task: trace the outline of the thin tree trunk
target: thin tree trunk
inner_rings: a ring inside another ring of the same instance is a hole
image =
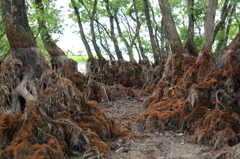
[[[139,51],[142,57],[144,63],[147,63],[145,64],[150,65],[149,61],[146,55],[145,54],[143,49],[141,40],[139,34],[141,26],[141,23],[139,19],[139,14],[137,6],[136,0],[133,0],[133,4],[136,18],[135,20],[137,24],[136,29],[136,37],[139,49]],[[139,57],[139,61],[141,60]],[[137,49],[137,44],[136,47]],[[132,19],[134,19],[133,17]]]
[[[80,1],[81,5],[82,3],[83,5],[88,13],[88,14],[90,18],[90,22],[91,32],[92,38],[91,40],[93,44],[94,48],[95,51],[99,59],[104,59],[103,55],[101,53],[99,46],[98,46],[95,34],[95,29],[94,24],[96,12],[98,3],[98,0],[94,0],[93,8],[91,14],[89,10],[90,9],[88,9],[83,1]]]
[[[216,55],[219,55],[223,53],[223,52],[226,48],[227,42],[229,38],[230,29],[232,21],[232,19],[233,18],[228,18],[227,22],[226,26],[227,24],[225,31],[226,29],[224,38],[220,39],[220,40],[217,45],[215,52]],[[235,4],[232,8],[230,12],[230,13],[229,17],[232,17],[233,16],[235,11],[236,11],[236,8],[237,4]],[[225,29],[225,24],[224,27]]]
[[[194,17],[193,10],[194,4],[194,0],[188,0],[188,9],[187,7],[188,13],[188,17],[189,21],[188,28],[188,38],[186,43],[184,47],[190,55],[192,55],[196,57],[198,56],[198,51],[194,41]]]
[[[218,2],[218,0],[211,0],[208,2],[208,6],[206,16],[204,23],[204,35],[201,49],[200,53],[211,53],[212,49],[212,46],[214,38],[214,30],[215,18],[216,10]]]
[[[78,21],[78,24],[80,32],[81,38],[83,42],[87,52],[89,59],[94,59],[94,57],[91,51],[91,49],[89,45],[85,36],[84,30],[83,27],[80,16],[80,14],[77,7],[76,6],[75,0],[71,0],[72,6],[73,4],[74,11]]]
[[[152,17],[152,19],[155,25],[154,32],[154,38],[156,46],[156,48],[160,57],[162,56],[161,53],[162,53],[160,47],[159,43],[157,42],[161,40],[158,39],[158,33],[159,31],[160,33],[158,24],[155,18],[155,14],[153,10],[154,9],[151,9]]]
[[[224,4],[223,4],[221,16],[220,20],[216,25],[214,31],[213,40],[213,42],[216,36],[219,31],[219,30],[223,30],[225,28],[226,18],[227,18],[229,13],[230,13],[231,8],[233,7],[232,3],[233,2],[229,0],[225,0]]]
[[[130,61],[134,63],[136,63],[136,61],[133,56],[133,48],[132,47],[134,46],[130,46],[130,45],[125,37],[123,36],[119,22],[117,17],[116,16],[118,15],[114,16],[114,17],[117,27],[120,38],[122,39],[124,43],[127,48]]]
[[[150,37],[151,44],[154,57],[155,64],[159,64],[159,54],[157,50],[157,46],[156,45],[154,36],[153,32],[153,28],[152,27],[150,15],[149,8],[148,0],[143,0],[144,8],[144,12],[146,17],[147,25]]]
[[[36,9],[37,15],[39,11],[41,15],[42,16],[38,18],[38,21],[41,38],[43,42],[44,46],[49,54],[50,54],[51,58],[51,62],[53,70],[57,71],[59,68],[66,64],[69,64],[69,61],[67,57],[60,47],[58,47],[52,38],[48,31],[48,29],[46,25],[45,18],[44,6],[42,2],[42,0],[35,0],[36,5],[37,5]]]
[[[100,41],[100,43],[102,47],[108,55],[110,60],[113,61],[115,60],[114,56],[112,55],[108,46],[109,45],[104,44],[103,42],[103,38],[101,34],[102,34],[100,30],[100,24],[97,20],[97,24],[98,32],[100,36],[99,35]],[[105,30],[106,30],[106,28],[102,29]],[[109,38],[110,38],[110,37],[108,34]],[[105,37],[104,40],[106,39]]]
[[[104,0],[104,1],[106,5],[105,5],[109,18],[110,22],[111,38],[113,42],[115,51],[118,58],[119,63],[120,62],[124,62],[124,61],[121,50],[120,50],[118,45],[118,41],[116,37],[114,23],[114,14],[113,16],[110,10],[109,4],[109,0]]]
[[[185,51],[181,42],[180,38],[176,29],[175,23],[173,19],[173,17],[171,11],[170,5],[168,0],[158,0],[161,11],[162,12],[163,20],[164,27],[166,31],[166,35],[169,42],[172,53],[173,54],[181,54],[185,52]]]
[[[169,45],[166,45],[166,40],[167,42],[166,35],[166,31],[165,27],[163,23],[163,19],[162,17],[161,24],[161,32],[160,30],[161,34],[161,39],[160,37],[161,45],[161,61],[166,61],[168,57],[169,53],[168,51]]]

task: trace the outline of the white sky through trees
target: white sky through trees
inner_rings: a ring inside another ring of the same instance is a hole
[[[63,34],[61,35],[57,34],[53,35],[54,40],[55,39],[58,38],[59,40],[57,43],[59,47],[65,51],[65,53],[70,52],[71,52],[74,54],[80,54],[78,53],[87,54],[83,52],[85,52],[85,49],[79,34],[75,33],[72,33],[77,30],[78,30],[77,23],[74,23],[68,16],[71,12],[69,7],[68,6],[69,1],[57,1],[56,6],[58,8],[61,10],[61,18],[63,18],[64,23],[64,27]],[[60,9],[61,5],[63,8]]]

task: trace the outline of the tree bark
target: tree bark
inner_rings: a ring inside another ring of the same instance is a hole
[[[192,55],[196,57],[198,56],[198,51],[194,41],[194,17],[193,10],[194,4],[194,0],[188,0],[188,9],[187,7],[188,13],[188,17],[189,21],[188,28],[188,35],[189,33],[187,41],[184,47],[190,55]]]
[[[218,0],[210,0],[208,4],[207,11],[204,23],[204,35],[201,49],[200,53],[211,53],[213,41],[214,39],[214,26],[216,10],[218,2]]]
[[[157,46],[156,45],[154,36],[153,32],[153,28],[152,27],[150,15],[149,8],[148,0],[143,0],[144,8],[144,12],[146,17],[147,25],[150,37],[151,44],[154,57],[155,64],[159,64],[159,54],[157,50]]]
[[[7,38],[11,48],[9,54],[10,52],[9,56],[12,56],[22,62],[24,70],[23,71],[23,76],[30,73],[34,76],[40,76],[44,67],[45,67],[46,62],[37,46],[35,39],[28,23],[25,4],[25,0],[2,0],[2,13],[4,29],[6,33]]]
[[[166,29],[166,35],[169,42],[172,53],[173,54],[181,54],[185,52],[185,51],[181,42],[180,38],[176,29],[175,23],[173,19],[173,17],[171,11],[170,5],[168,0],[158,0],[160,8],[162,13],[163,19],[164,28]]]
[[[78,22],[79,29],[80,31],[80,35],[83,42],[88,55],[89,59],[94,59],[94,57],[91,51],[91,49],[86,38],[83,27],[82,22],[80,16],[80,14],[77,7],[76,6],[75,0],[71,0],[71,2],[73,6],[74,12],[77,18]]]

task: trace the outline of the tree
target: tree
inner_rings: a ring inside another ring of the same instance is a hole
[[[67,57],[60,47],[58,47],[54,41],[49,33],[46,23],[45,17],[46,13],[45,14],[44,8],[45,8],[42,2],[42,0],[35,0],[36,8],[36,12],[39,17],[38,19],[38,23],[40,32],[41,38],[43,42],[44,46],[51,57],[51,64],[53,69],[58,72],[62,66],[63,66],[70,63]]]
[[[166,35],[170,45],[171,51],[174,54],[181,54],[185,52],[183,48],[183,46],[181,42],[180,38],[176,29],[175,23],[172,16],[170,5],[168,0],[158,0],[161,10],[163,18],[163,23],[164,27],[166,30]]]
[[[193,11],[194,5],[194,0],[189,0],[187,1],[188,5],[188,9],[187,7],[188,14],[188,18],[189,22],[188,27],[188,35],[189,35],[186,43],[184,47],[188,52],[189,54],[194,56],[197,57],[198,55],[198,51],[194,41],[194,28],[195,30],[194,26],[195,20]]]
[[[72,150],[82,151],[86,148],[94,148],[99,151],[106,152],[110,150],[106,143],[101,141],[108,141],[112,138],[121,134],[120,126],[111,119],[106,118],[100,109],[97,103],[92,101],[87,101],[81,91],[82,87],[86,85],[82,80],[82,75],[75,73],[71,66],[68,67],[70,79],[66,79],[58,74],[50,68],[47,62],[43,57],[38,47],[28,22],[26,11],[25,0],[2,0],[3,12],[3,25],[11,48],[8,55],[0,64],[0,86],[1,90],[0,97],[0,141],[1,145],[0,158],[57,158],[62,159],[67,155],[73,155]]]
[[[131,15],[131,18],[137,23],[136,26],[136,34],[137,42],[139,50],[140,53],[144,63],[148,64],[149,66],[149,61],[143,50],[142,41],[141,43],[140,34],[141,25],[142,25],[139,18],[139,14],[137,2],[136,0],[133,0],[134,11],[135,13],[135,17],[134,19]]]
[[[105,49],[105,51],[109,57],[109,58],[111,61],[115,60],[115,58],[112,54],[110,50],[109,46],[107,42],[107,38],[106,38],[102,35],[104,31],[106,28],[104,27],[97,21],[98,23],[97,27],[99,36],[100,44],[102,47],[104,51]],[[103,28],[103,29],[100,28],[100,24]]]
[[[104,57],[103,57],[99,47],[97,43],[95,30],[94,23],[96,18],[96,14],[97,10],[98,0],[94,0],[93,3],[93,5],[91,7],[92,7],[92,11],[91,12],[89,8],[91,8],[87,6],[86,5],[84,2],[85,1],[80,1],[80,2],[84,7],[87,12],[88,16],[90,20],[90,26],[92,39],[91,40],[93,44],[95,51],[99,59],[104,59]],[[90,2],[92,1],[87,1]]]
[[[233,18],[231,17],[234,17],[234,13],[236,12],[237,3],[233,1],[225,0],[223,5],[221,6],[222,10],[221,13],[221,17],[220,21],[216,24],[214,31],[214,41],[215,39],[219,41],[216,48],[215,53],[217,55],[221,54],[225,49],[228,42],[230,32],[230,28],[232,27]]]
[[[105,6],[109,20],[110,26],[110,31],[111,39],[113,43],[116,55],[117,55],[119,63],[120,62],[124,62],[124,61],[121,50],[120,49],[118,43],[117,35],[115,33],[114,20],[114,16],[117,16],[115,15],[113,15],[111,12],[111,8],[109,7],[113,7],[110,5],[113,3],[110,4],[109,0],[103,0],[105,4]],[[114,11],[115,13],[116,14],[116,11]],[[116,9],[115,7],[114,9]]]
[[[219,0],[212,0],[208,2],[208,4],[207,11],[204,23],[204,35],[202,44],[200,53],[206,52],[204,53],[210,53],[212,50],[212,46],[214,38],[214,31],[215,17],[218,1]]]
[[[22,63],[23,71],[21,74],[23,80],[21,82],[12,92],[12,107],[18,111],[21,111],[21,107],[20,103],[19,96],[25,99],[25,101],[32,100],[36,100],[37,96],[36,89],[34,83],[28,81],[32,79],[32,78],[39,77],[47,66],[46,62],[37,46],[35,39],[28,23],[25,4],[25,0],[16,0],[12,1],[8,0],[3,0],[2,2],[3,10],[2,15],[3,13],[3,22],[5,31],[11,48],[9,52],[9,58],[13,58],[17,59]],[[27,86],[34,90],[32,94],[27,90]]]
[[[86,49],[89,59],[94,59],[94,57],[92,53],[91,49],[86,38],[83,27],[82,22],[80,15],[80,14],[76,5],[76,4],[75,0],[71,0],[72,5],[74,10],[74,12],[77,18],[79,28],[80,32],[80,35]]]
[[[159,64],[159,55],[155,41],[155,36],[154,38],[153,30],[152,26],[151,21],[149,10],[149,7],[148,0],[143,0],[144,8],[144,12],[146,17],[147,25],[150,37],[151,44],[154,58],[155,64]]]
[[[131,62],[136,63],[136,61],[133,56],[133,46],[136,38],[136,34],[132,39],[129,40],[129,43],[126,37],[125,39],[124,33],[123,35],[121,27],[120,25],[118,16],[116,16],[118,15],[114,16],[115,22],[117,26],[118,33],[121,39],[124,43],[127,49],[127,53],[129,56],[129,58]],[[126,20],[125,20],[128,25],[129,25],[129,21],[128,23],[127,17]],[[132,33],[129,33],[129,30],[128,33],[130,34]],[[125,17],[127,16],[125,15],[124,15]],[[140,28],[135,28],[138,29]],[[130,27],[129,29],[131,29]],[[130,36],[132,35],[128,35]]]

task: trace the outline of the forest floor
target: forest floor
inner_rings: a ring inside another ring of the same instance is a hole
[[[181,132],[175,132],[171,131],[150,133],[139,130],[138,124],[134,122],[141,114],[144,110],[142,102],[147,97],[135,98],[128,97],[124,99],[118,99],[113,102],[106,102],[98,103],[106,116],[112,118],[120,124],[122,128],[126,128],[130,129],[133,134],[133,138],[129,140],[125,141],[120,138],[110,143],[110,146],[112,150],[112,154],[103,157],[109,159],[207,159],[214,158],[214,156],[218,154],[219,151],[215,150],[211,147],[206,145],[199,145],[188,142],[188,135]]]

